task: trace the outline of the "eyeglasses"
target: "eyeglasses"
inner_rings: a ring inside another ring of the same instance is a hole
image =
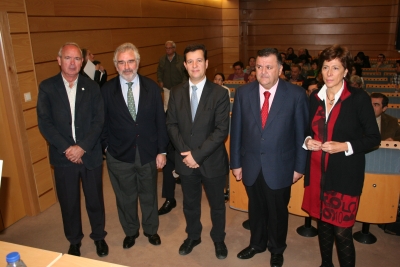
[[[122,60],[117,62],[118,65],[121,66],[125,66],[126,64],[131,65],[132,65],[137,62],[136,61],[135,59],[131,59],[133,60],[123,61]]]
[[[166,50],[170,50],[175,48],[174,47],[165,47]]]

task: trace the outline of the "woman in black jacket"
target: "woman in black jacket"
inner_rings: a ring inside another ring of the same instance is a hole
[[[333,243],[336,238],[340,267],[355,266],[355,251],[352,236],[352,228],[354,224],[364,180],[365,158],[365,153],[380,144],[380,135],[370,98],[364,90],[350,87],[348,82],[353,62],[352,56],[346,47],[335,45],[324,50],[320,57],[321,71],[325,85],[319,90],[314,91],[310,97],[310,122],[309,135],[306,139],[304,145],[309,151],[305,180],[305,191],[302,208],[312,216],[318,219],[318,234],[323,267],[332,267],[332,257]]]

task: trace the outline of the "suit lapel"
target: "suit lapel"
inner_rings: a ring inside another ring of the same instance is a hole
[[[113,93],[117,103],[118,103],[118,105],[124,115],[125,116],[129,116],[133,121],[133,119],[129,111],[128,107],[126,103],[123,95],[122,88],[119,76],[118,75],[115,79],[114,93]],[[140,83],[139,86],[142,86]],[[140,101],[139,102],[140,104]]]
[[[54,85],[56,90],[59,94],[62,101],[67,109],[70,110],[70,105],[66,89],[61,73],[60,73]],[[71,121],[71,112],[69,112],[70,119]]]
[[[194,121],[195,123],[197,119],[198,120],[199,117],[202,112],[206,107],[207,102],[209,97],[212,92],[212,88],[210,85],[208,80],[206,80],[201,96],[197,109]],[[190,99],[189,102],[190,104]],[[191,112],[190,113],[191,115]]]
[[[79,105],[85,93],[84,82],[83,83],[82,79],[80,74],[79,76],[76,89],[76,96],[75,105],[75,109],[76,111],[79,107]]]
[[[267,122],[265,126],[264,130],[267,129],[272,122],[277,116],[282,108],[285,104],[285,96],[287,96],[287,88],[282,80],[279,80],[278,86],[275,95],[271,106],[269,112]]]
[[[144,112],[139,112],[143,109],[145,109],[144,105],[149,102],[147,101],[146,101],[148,97],[148,91],[145,85],[142,81],[141,76],[139,76],[139,88],[140,92],[139,99],[139,104],[136,111],[137,115],[136,117],[136,121],[137,121],[141,113],[143,113]],[[129,113],[129,108],[128,111]]]
[[[187,114],[188,118],[189,121],[192,122],[192,118],[190,100],[190,93],[189,95],[190,85],[188,81],[184,83],[182,87],[183,87],[183,97],[182,95],[183,101],[182,100],[183,108],[183,112],[185,112]]]
[[[260,83],[255,83],[255,84],[252,88],[248,89],[252,91],[250,91],[249,99],[249,103],[246,104],[251,108],[255,120],[258,127],[261,133],[262,129],[261,122],[260,107],[259,84]]]

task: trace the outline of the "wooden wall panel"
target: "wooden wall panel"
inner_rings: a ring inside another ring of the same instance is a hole
[[[28,25],[26,15],[25,13],[9,13],[8,15],[10,26],[10,33],[27,33],[28,31]]]
[[[47,145],[45,140],[41,134],[38,127],[34,127],[27,130],[27,132],[28,139],[31,155],[31,159],[33,164],[47,157]]]
[[[18,75],[18,79],[22,104],[22,109],[24,110],[36,107],[37,99],[37,94],[38,94],[35,77],[35,73],[32,71],[28,71],[30,72],[19,73]],[[24,93],[30,93],[31,95],[31,101],[25,102],[24,97]]]
[[[33,108],[31,109],[26,110],[22,113],[24,114],[25,128],[28,129],[34,127],[38,125],[37,117],[37,113],[36,108]]]
[[[38,85],[44,80],[55,75],[60,72],[60,69],[57,61],[52,61],[48,62],[36,64],[35,65],[36,74],[37,84]]]
[[[41,211],[43,211],[50,207],[51,206],[57,201],[56,198],[55,192],[54,188],[46,192],[42,195],[39,198],[39,202]]]
[[[47,158],[44,159],[39,161],[34,164],[33,165],[34,172],[37,188],[37,190],[39,197],[45,193],[53,188],[53,182],[52,178],[51,169],[47,167],[49,166],[49,162]]]
[[[265,47],[275,47],[286,52],[287,47],[293,47],[296,52],[300,48],[307,48],[312,56],[316,55],[318,51],[336,43],[347,46],[354,55],[359,51],[363,51],[371,57],[375,57],[378,53],[383,53],[388,57],[399,57],[394,45],[397,30],[398,10],[399,0],[384,0],[380,1],[370,0],[360,0],[348,1],[344,0],[332,1],[306,0],[308,1],[284,0],[266,1],[240,0],[240,23],[247,26],[248,32],[244,32],[241,47],[245,47],[249,55],[254,54],[259,49]]]
[[[1,0],[0,3],[0,11],[15,12],[25,12],[24,1],[25,0]]]
[[[17,69],[17,72],[21,72],[26,71],[33,70],[34,66],[33,65],[30,40],[28,34],[14,34],[12,35],[11,35],[14,54],[15,61]]]

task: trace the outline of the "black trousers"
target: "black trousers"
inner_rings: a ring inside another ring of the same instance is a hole
[[[162,197],[168,199],[176,198],[175,197],[175,191],[176,183],[175,178],[171,172],[175,169],[175,165],[173,161],[171,161],[167,156],[167,161],[162,171],[163,171],[163,176],[162,193]]]
[[[251,236],[250,241],[250,246],[259,250],[264,250],[267,248],[271,253],[278,254],[282,254],[287,246],[286,244],[286,240],[288,228],[288,211],[287,206],[290,199],[291,186],[285,188],[273,190],[267,186],[262,173],[261,170],[255,183],[251,186],[245,186],[249,199],[249,215]]]
[[[71,167],[54,167],[56,186],[57,193],[61,209],[65,236],[71,244],[77,244],[82,241],[83,236],[81,220],[80,183],[82,180],[82,187],[85,198],[86,208],[91,226],[92,232],[89,237],[96,241],[104,239],[107,233],[104,229],[105,227],[105,217],[102,182],[102,165],[92,170],[88,170],[83,164],[75,164]]]
[[[159,227],[157,193],[157,170],[155,160],[146,164],[142,165],[140,161],[139,151],[136,149],[135,163],[128,163],[117,160],[107,152],[107,163],[110,179],[116,196],[117,208],[120,222],[126,236],[133,236],[138,232],[140,225],[138,215],[138,199],[139,199],[142,215],[142,226],[145,233],[152,235],[157,233]]]
[[[204,185],[204,189],[209,202],[212,224],[212,228],[210,234],[213,242],[220,242],[224,241],[225,237],[226,211],[224,195],[224,188],[226,179],[226,175],[209,178],[203,176],[198,169],[194,169],[192,175],[186,176],[181,175],[181,184],[183,192],[183,209],[186,221],[186,231],[189,239],[196,240],[201,237],[202,225],[200,220],[201,214],[202,183]]]

